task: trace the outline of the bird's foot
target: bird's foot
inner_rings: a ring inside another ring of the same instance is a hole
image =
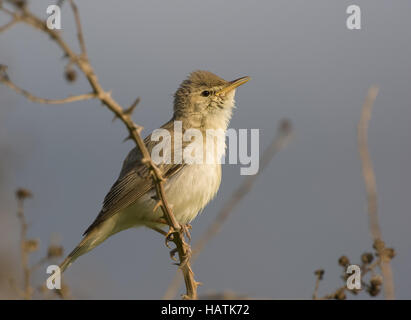
[[[174,233],[178,232],[173,228],[175,227],[170,226],[168,231],[166,235],[165,236],[165,244],[168,248],[172,249],[171,248],[169,244],[172,241],[174,241]]]
[[[191,242],[191,235],[189,229],[190,231],[193,227],[189,224],[183,224],[185,225],[180,225],[180,229],[178,231],[171,227],[170,228],[166,236],[166,246],[170,249],[169,242],[174,240],[174,233],[179,232],[184,236],[186,236]],[[180,266],[180,268],[184,266],[189,260],[191,256],[191,249],[189,245],[184,241],[183,242],[183,249],[185,253],[180,262],[181,263],[175,263]],[[170,256],[172,260],[177,261],[176,254],[177,252],[178,254],[178,248],[175,248],[170,251]]]

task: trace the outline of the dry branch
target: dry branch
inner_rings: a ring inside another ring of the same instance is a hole
[[[76,21],[77,33],[81,51],[81,54],[76,54],[65,41],[62,37],[60,32],[53,30],[47,28],[46,22],[42,20],[29,11],[25,5],[22,9],[15,5],[14,1],[9,0],[8,3],[15,6],[15,13],[8,10],[1,6],[0,9],[5,12],[14,16],[19,16],[18,21],[26,24],[46,34],[60,47],[71,63],[75,64],[84,75],[92,88],[93,93],[75,97],[70,97],[63,100],[75,99],[75,101],[84,100],[91,98],[97,98],[119,119],[123,122],[129,133],[129,138],[133,140],[140,150],[143,156],[142,161],[148,168],[155,185],[157,196],[166,221],[170,228],[166,241],[171,240],[175,243],[180,262],[180,268],[183,274],[186,286],[186,293],[185,298],[192,299],[197,299],[197,283],[194,278],[190,263],[190,248],[184,238],[184,229],[176,220],[165,197],[164,184],[166,180],[163,176],[161,171],[152,160],[143,139],[140,134],[144,127],[136,125],[131,118],[131,111],[123,108],[112,97],[110,92],[104,90],[100,83],[91,65],[87,56],[85,43],[78,11],[74,1],[70,0],[71,7]],[[24,90],[13,84],[5,74],[1,79],[5,84],[32,101],[44,103],[61,103],[62,100],[49,100],[36,97]]]
[[[384,294],[386,299],[394,299],[394,285],[389,253],[382,239],[382,234],[378,218],[378,204],[377,197],[376,180],[370,154],[368,148],[368,135],[367,133],[373,105],[378,93],[378,87],[371,87],[368,92],[366,99],[363,105],[361,118],[358,125],[358,148],[361,160],[364,181],[366,189],[370,231],[374,242],[374,247],[380,257],[380,265],[383,277]]]
[[[18,19],[16,18],[12,19],[11,21],[4,25],[0,27],[0,33],[1,33],[7,30],[13,26],[18,22]]]
[[[32,102],[46,104],[64,104],[73,102],[86,100],[98,98],[95,93],[91,93],[83,94],[75,96],[71,96],[61,99],[47,99],[38,97],[34,95],[26,90],[21,88],[15,84],[10,80],[8,75],[6,72],[7,67],[3,65],[0,65],[0,83],[2,83],[13,90],[18,94],[23,96]]]
[[[44,284],[36,288],[36,286],[31,284],[33,275],[37,268],[53,259],[61,257],[63,253],[63,249],[60,245],[50,244],[47,250],[47,255],[42,258],[36,263],[32,265],[29,264],[29,260],[30,254],[39,249],[39,244],[38,240],[30,239],[27,238],[28,226],[24,211],[24,203],[26,199],[32,197],[32,193],[28,190],[23,188],[16,189],[17,207],[17,216],[19,220],[21,232],[20,233],[20,252],[23,275],[23,290],[18,287],[13,277],[9,279],[10,286],[17,295],[23,299],[28,300],[32,299],[35,293],[35,289],[42,294],[45,299],[50,291]],[[71,299],[70,288],[63,282],[60,290],[53,290],[53,293],[62,299]]]
[[[378,201],[375,175],[368,147],[368,131],[369,121],[371,117],[372,108],[378,94],[378,87],[371,87],[369,90],[363,106],[360,120],[358,124],[358,149],[361,160],[363,176],[365,184],[367,197],[367,210],[369,218],[369,227],[373,240],[373,248],[375,251],[374,255],[368,252],[363,253],[361,257],[362,262],[361,269],[361,281],[371,296],[377,296],[380,292],[381,283],[383,285],[385,299],[394,299],[394,286],[390,262],[396,254],[394,249],[386,247],[382,238],[382,234],[378,218]],[[345,283],[330,294],[328,294],[321,298],[318,298],[318,292],[319,284],[323,277],[324,270],[315,270],[316,279],[315,290],[314,288],[313,299],[346,299],[345,293],[348,289]],[[342,279],[346,280],[345,268],[351,263],[346,256],[341,256],[338,264],[344,268]],[[368,272],[372,272],[372,277],[367,284],[363,278]],[[376,274],[375,270],[378,266],[381,270],[382,276]],[[352,291],[355,295],[358,291]],[[374,259],[375,254],[375,262],[371,264]]]

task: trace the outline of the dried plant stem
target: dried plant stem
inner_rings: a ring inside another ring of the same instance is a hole
[[[30,278],[31,274],[28,259],[29,254],[26,249],[27,229],[27,223],[24,214],[24,207],[23,209],[24,199],[18,199],[18,204],[17,215],[20,221],[21,230],[20,241],[20,247],[22,266],[23,270],[24,288],[24,299],[31,299],[31,292],[32,292],[30,284]]]
[[[259,174],[261,174],[266,168],[276,153],[280,151],[289,142],[292,137],[292,131],[291,124],[286,120],[282,120],[279,126],[278,132],[268,147],[264,152],[261,158],[261,162],[259,172],[255,175],[248,176],[244,181],[233,193],[227,202],[223,206],[212,223],[196,243],[193,247],[192,263],[196,259],[205,246],[220,230],[222,225],[240,202],[251,190]],[[173,299],[176,295],[180,286],[181,280],[180,274],[176,273],[167,290],[164,296],[164,299]]]
[[[89,93],[75,96],[71,96],[61,99],[47,99],[38,97],[23,89],[19,87],[8,79],[4,74],[5,66],[0,65],[0,82],[7,86],[13,90],[17,93],[23,96],[32,102],[38,103],[49,104],[62,104],[93,99],[97,98],[97,95],[93,93]]]
[[[28,245],[27,234],[28,225],[24,213],[24,200],[32,196],[30,191],[21,188],[16,191],[17,203],[17,216],[19,220],[20,224],[21,233],[20,234],[20,250],[22,267],[23,275],[23,281],[24,289],[21,293],[23,298],[27,300],[31,299],[32,295],[32,290],[30,282],[31,276],[31,270],[29,264],[29,257],[30,249]]]
[[[323,276],[324,272],[321,273],[323,274],[317,273],[317,274],[315,287],[313,295],[313,299],[316,300],[323,300],[338,299],[339,295],[344,295],[345,298],[345,292],[349,291],[346,284],[343,285],[338,288],[333,292],[329,294],[327,294],[321,297],[318,297],[318,291],[320,283],[323,279]],[[362,278],[369,273],[373,274],[375,271],[376,267],[380,265],[380,259],[377,259],[376,261],[371,264],[364,264],[360,266],[361,268],[361,276]],[[362,280],[362,285],[366,284]]]
[[[377,197],[376,180],[370,154],[368,148],[368,135],[367,133],[373,105],[378,93],[378,87],[371,87],[368,92],[366,99],[363,105],[361,118],[358,125],[358,148],[361,160],[363,176],[366,189],[370,231],[373,239],[375,248],[380,257],[380,265],[383,277],[384,294],[386,299],[394,299],[394,287],[392,271],[390,263],[390,258],[387,253],[382,237],[382,233],[378,219],[378,210]]]
[[[318,300],[318,292],[320,283],[322,279],[322,275],[318,274],[317,275],[315,285],[314,291],[312,296],[313,300]]]
[[[85,57],[87,57],[87,52],[83,34],[81,22],[78,9],[74,1],[72,0],[70,0],[70,4],[73,12],[76,24],[77,31],[77,35],[80,46],[82,56]]]
[[[13,18],[11,21],[4,25],[0,27],[0,33],[5,31],[12,27],[13,26],[18,22],[18,18]]]
[[[74,1],[70,0],[72,10],[75,17],[77,29],[77,34],[81,50],[80,56],[74,52],[63,39],[59,31],[48,29],[45,22],[33,14],[26,8],[21,10],[19,21],[23,22],[28,25],[50,36],[53,41],[60,47],[71,63],[75,64],[82,72],[88,81],[92,89],[93,93],[75,97],[66,98],[64,102],[69,102],[96,98],[111,111],[114,113],[115,117],[120,119],[126,127],[129,133],[129,138],[133,140],[140,150],[142,154],[142,161],[149,169],[153,180],[161,208],[165,218],[170,228],[168,239],[172,238],[176,246],[180,261],[179,265],[184,277],[186,285],[186,293],[185,298],[192,299],[197,299],[197,283],[194,278],[190,263],[190,248],[184,238],[184,230],[177,221],[165,197],[164,184],[166,180],[163,176],[161,171],[154,163],[151,158],[143,139],[140,134],[144,127],[136,125],[131,118],[131,112],[123,108],[112,98],[111,93],[104,90],[100,84],[98,79],[89,61],[87,56],[85,43],[78,11]],[[8,76],[3,74],[0,78],[0,82],[4,83],[16,91],[32,101],[44,103],[62,103],[61,100],[48,100],[35,97],[15,85],[9,80]]]

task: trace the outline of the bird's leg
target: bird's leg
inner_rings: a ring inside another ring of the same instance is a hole
[[[164,236],[168,235],[166,234],[168,233],[160,228],[153,226],[151,226],[147,227],[163,235]]]
[[[168,225],[168,224],[165,218],[159,218],[154,222],[156,223]]]
[[[149,227],[165,236],[165,244],[167,247],[171,249],[169,243],[174,240],[173,235],[176,232],[181,232],[184,237],[185,235],[190,242],[191,240],[191,234],[189,230],[193,228],[192,227],[191,225],[187,223],[188,224],[179,224],[180,229],[175,231],[174,227],[173,227],[169,225],[169,229],[167,233],[159,228],[153,227]],[[163,217],[159,218],[154,222],[158,223],[168,225],[167,221],[164,216]],[[180,264],[181,266],[185,264],[191,254],[192,253],[187,251],[187,255]],[[170,256],[174,261],[175,259],[176,249],[172,249],[170,252]],[[188,248],[186,249],[189,249],[189,245]]]
[[[172,235],[176,232],[180,232],[184,235],[191,241],[191,235],[189,231],[193,227],[189,224],[183,224],[185,225],[179,224],[180,228],[179,230],[175,230],[172,226],[169,227],[169,231],[166,233],[165,238],[165,243],[168,248],[170,248],[169,243],[169,242],[174,240],[174,235]],[[183,241],[183,245],[186,253],[178,265],[182,267],[188,262],[190,257],[191,257],[191,250],[189,245]],[[175,256],[179,249],[175,248],[170,251],[170,256],[172,260],[177,261],[176,257]]]
[[[161,224],[168,225],[165,219],[164,218],[160,218],[154,221],[151,221],[150,222],[149,224],[147,221],[146,227],[155,231],[163,235],[163,236],[167,236],[168,234],[167,232],[161,229],[161,228],[154,225],[153,225],[153,222],[155,223],[154,224]]]
[[[171,248],[169,244],[169,242],[174,240],[174,234],[176,231],[173,226],[169,226],[169,229],[165,236],[165,244],[170,250]]]
[[[180,263],[178,264],[180,268],[184,266],[189,260],[192,254],[190,246],[184,241],[183,240],[183,245],[185,253],[186,253],[181,259]],[[186,236],[189,241],[191,241],[191,235],[189,230],[192,230],[192,226],[191,225],[187,223],[188,224],[179,224],[180,228],[178,231],[179,232],[184,236],[182,237]],[[174,257],[177,251],[177,247],[170,252],[171,259],[176,260],[175,257]]]
[[[154,222],[158,224],[163,224],[167,226],[169,226],[169,228],[168,232],[166,232],[156,227],[149,227],[156,231],[161,233],[164,237],[165,235],[165,243],[168,248],[170,248],[169,242],[172,241],[173,241],[173,233],[177,232],[176,231],[173,227],[169,225],[164,217],[163,217],[156,219]]]

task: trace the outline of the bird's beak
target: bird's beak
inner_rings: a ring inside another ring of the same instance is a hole
[[[228,83],[229,84],[217,92],[216,91],[216,95],[219,95],[227,93],[241,85],[249,81],[251,78],[247,76],[245,76],[232,81]]]

